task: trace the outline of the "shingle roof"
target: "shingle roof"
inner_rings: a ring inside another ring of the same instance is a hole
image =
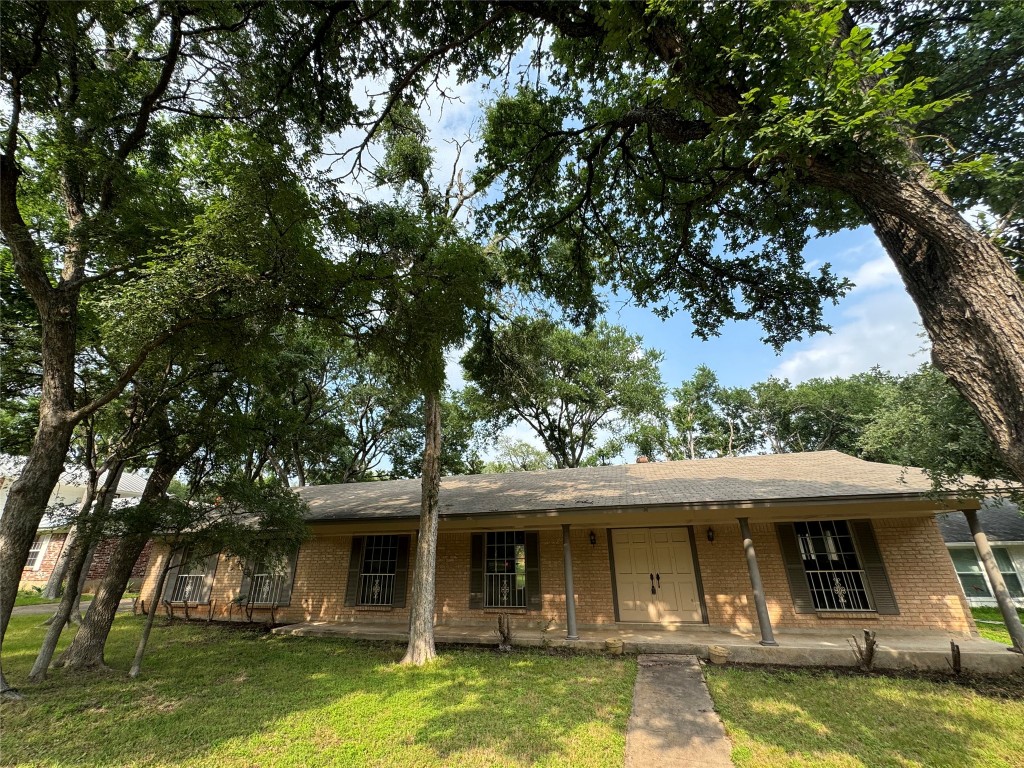
[[[835,451],[738,457],[511,473],[443,477],[438,505],[442,516],[614,508],[671,504],[685,505],[769,500],[888,496],[896,494],[922,495],[931,491],[931,483],[923,471],[864,461]],[[299,492],[311,508],[306,518],[312,521],[419,517],[420,485],[419,479],[303,487]]]
[[[1024,516],[1018,506],[1008,501],[990,499],[985,501],[978,513],[981,526],[990,541],[1007,542],[1013,541],[1024,542]],[[944,539],[948,543],[960,543],[971,542],[972,538],[964,515],[958,513],[938,514],[936,518]]]

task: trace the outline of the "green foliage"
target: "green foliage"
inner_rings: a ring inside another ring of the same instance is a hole
[[[575,332],[543,318],[518,317],[505,325],[478,335],[461,361],[472,384],[467,395],[482,417],[497,428],[522,418],[536,434],[559,467],[577,467],[596,445],[598,429],[611,427],[618,421],[658,410],[665,395],[658,368],[662,353],[643,349],[641,339],[618,327],[598,322],[591,331]]]
[[[554,468],[554,461],[548,453],[537,448],[525,441],[502,438],[497,442],[496,460],[485,465],[483,473],[504,473],[524,471],[531,471]]]
[[[926,364],[916,372],[901,378],[884,391],[880,402],[856,442],[866,459],[927,468],[937,488],[955,488],[987,495],[992,492],[991,479],[1012,479],[1012,474],[1006,466],[977,416],[940,371]]]
[[[801,254],[809,238],[866,223],[853,191],[829,179],[850,169],[885,168],[903,177],[924,173],[951,195],[959,210],[985,209],[984,229],[1020,268],[1022,171],[1024,131],[1018,117],[1024,110],[1024,5],[1018,0],[995,4],[948,0],[923,3],[819,1],[801,4],[756,0],[744,3],[573,3],[521,5],[516,10],[527,24],[541,24],[552,39],[543,60],[545,78],[521,77],[518,90],[498,96],[488,110],[480,180],[497,181],[503,193],[485,209],[485,219],[500,232],[516,235],[530,264],[554,243],[565,243],[586,265],[575,285],[610,281],[666,315],[680,307],[690,313],[698,335],[708,339],[729,319],[754,319],[765,328],[765,341],[777,347],[804,334],[824,330],[821,303],[838,300],[849,287],[826,264],[812,271]]]

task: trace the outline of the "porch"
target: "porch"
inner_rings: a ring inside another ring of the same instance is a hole
[[[761,645],[759,634],[728,631],[703,625],[691,625],[657,628],[619,624],[600,627],[579,627],[579,640],[567,640],[564,627],[539,628],[516,627],[513,621],[514,645],[521,647],[543,647],[592,652],[606,652],[609,641],[620,640],[627,654],[691,654],[708,661],[712,646],[724,647],[732,663],[796,666],[856,667],[856,659],[849,642],[861,633],[847,629],[785,630],[776,632],[777,647]],[[949,671],[951,634],[939,632],[880,631],[874,666],[880,669]],[[407,629],[401,624],[309,621],[275,628],[272,633],[280,635],[348,638],[366,640],[405,642],[408,638]],[[961,650],[963,670],[979,674],[1008,674],[1024,671],[1024,656],[1010,651],[1003,645],[980,638],[954,637]],[[440,624],[435,627],[435,639],[438,644],[496,646],[497,638],[494,626],[478,624]]]

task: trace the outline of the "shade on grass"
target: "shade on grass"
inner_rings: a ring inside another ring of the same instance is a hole
[[[761,766],[833,768],[885,767],[1020,768],[1024,759],[1024,701],[982,695],[964,686],[927,680],[856,676],[818,671],[788,671],[709,667],[707,673],[709,688],[734,745],[733,758],[738,768]]]
[[[592,656],[549,656],[541,652],[445,651],[439,662],[421,670],[397,666],[405,646],[307,638],[276,637],[204,625],[156,627],[141,679],[129,681],[125,675],[142,625],[129,615],[116,620],[106,661],[117,671],[69,675],[57,670],[44,685],[24,687],[25,702],[2,705],[3,763],[48,765],[303,766],[621,766],[636,662]],[[15,686],[24,681],[41,637],[37,617],[14,617],[4,645],[4,664]]]

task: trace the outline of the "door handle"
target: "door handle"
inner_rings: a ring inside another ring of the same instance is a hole
[[[656,576],[657,582],[657,586],[660,590],[660,573],[657,573]]]
[[[651,584],[651,594],[656,596],[657,592],[657,591],[655,587],[655,577],[653,573],[650,574]]]

